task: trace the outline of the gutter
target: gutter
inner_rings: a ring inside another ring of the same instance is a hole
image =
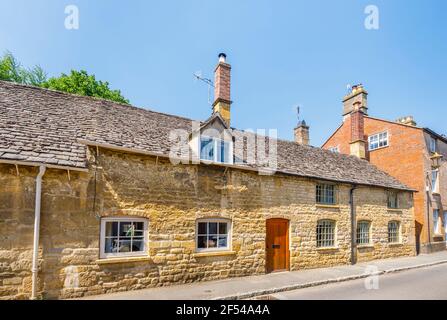
[[[354,190],[357,189],[357,185],[352,185],[351,189],[350,190],[350,198],[349,202],[350,206],[351,228],[351,263],[352,265],[356,264],[357,260],[357,256],[356,251],[357,247],[356,246],[356,217],[354,199]]]
[[[36,183],[35,206],[35,214],[34,231],[33,248],[32,267],[31,272],[32,270],[32,285],[31,300],[37,300],[37,286],[38,264],[39,238],[40,234],[40,227],[41,205],[42,182],[42,178],[46,171],[46,167],[42,164],[39,168],[39,172],[36,178]]]

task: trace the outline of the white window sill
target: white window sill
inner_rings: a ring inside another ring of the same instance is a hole
[[[236,253],[236,251],[204,251],[202,252],[198,252],[194,253],[194,257],[207,257],[220,256],[235,255]]]
[[[145,256],[122,257],[104,258],[103,258],[96,260],[97,265],[113,264],[122,263],[141,262],[146,262],[151,260],[151,258],[150,257],[145,255]]]

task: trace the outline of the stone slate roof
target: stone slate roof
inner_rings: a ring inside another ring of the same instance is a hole
[[[23,85],[0,81],[0,160],[9,160],[39,163],[77,168],[87,168],[86,157],[86,145],[81,141],[86,140],[94,143],[145,152],[161,154],[168,156],[171,148],[169,137],[171,130],[182,129],[191,133],[193,120],[99,99],[74,95]],[[366,161],[313,147],[299,145],[293,142],[277,139],[277,157],[278,171],[290,174],[320,179],[406,190],[412,190]],[[237,140],[251,134],[232,128],[233,135]],[[268,146],[268,137],[262,137]],[[257,165],[238,164],[253,167]]]

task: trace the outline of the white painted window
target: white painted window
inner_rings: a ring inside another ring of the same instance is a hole
[[[359,221],[357,224],[357,237],[356,242],[361,245],[364,244],[369,244],[370,242],[370,222],[366,221]]]
[[[110,218],[101,218],[100,243],[100,257],[105,258],[127,256],[136,256],[147,255],[147,219],[142,218],[122,217],[123,218],[110,217]]]
[[[340,153],[339,148],[339,146],[335,146],[337,147],[330,147],[328,150],[335,153]]]
[[[436,139],[431,136],[430,135],[429,142],[429,149],[431,153],[435,153],[437,149],[437,143]]]
[[[388,132],[384,132],[380,133],[369,136],[368,141],[369,149],[370,151],[388,146],[389,145],[388,136]]]
[[[230,220],[218,218],[213,219],[201,219],[197,220],[196,231],[196,248],[198,252],[205,251],[221,251],[230,250],[231,236],[231,225]]]
[[[399,243],[400,241],[400,223],[397,221],[392,221],[388,223],[388,242],[391,243]]]
[[[435,234],[439,234],[439,211],[438,209],[434,209],[433,212],[433,231]]]
[[[388,201],[387,199],[388,204],[388,208],[395,209],[397,209],[399,206],[398,196],[398,192],[393,191],[389,191],[388,194]]]
[[[332,184],[318,183],[316,186],[316,202],[319,204],[327,204],[331,205],[336,204],[336,186]]]
[[[431,190],[433,193],[437,193],[438,192],[439,178],[438,180],[439,175],[439,171],[437,170],[432,170],[431,175]]]
[[[202,136],[200,139],[200,159],[210,161],[224,163],[232,163],[231,150],[231,142],[216,138]]]
[[[334,247],[335,245],[335,221],[331,220],[321,220],[317,222],[316,236],[317,240],[316,243],[317,247]]]

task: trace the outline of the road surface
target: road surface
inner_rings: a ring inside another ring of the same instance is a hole
[[[400,299],[408,300],[415,299],[424,299],[447,300],[447,264],[440,265],[378,276],[378,289],[366,289],[365,284],[365,279],[361,279],[309,288],[301,289],[271,295],[274,299],[296,300],[312,300],[317,299],[328,300],[332,299],[336,300],[345,299],[353,300]],[[370,278],[368,282],[368,287],[374,287],[374,282]]]

